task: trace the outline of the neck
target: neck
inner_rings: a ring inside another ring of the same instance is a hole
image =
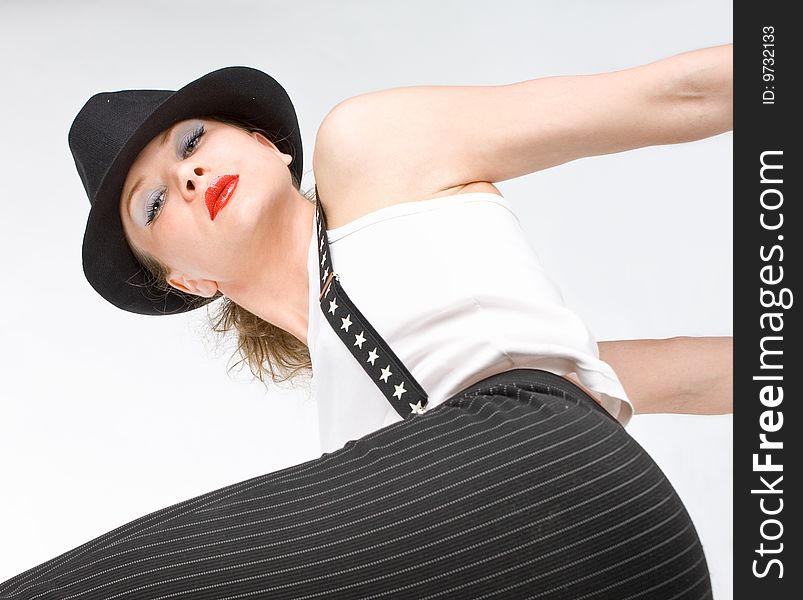
[[[245,281],[219,288],[231,300],[253,314],[293,335],[306,345],[307,339],[309,300],[309,288],[307,262],[315,211],[315,206],[293,187],[291,196],[284,205],[286,209],[277,214],[270,238],[270,247],[264,250],[265,262]]]

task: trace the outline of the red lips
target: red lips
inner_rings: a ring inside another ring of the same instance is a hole
[[[214,220],[219,211],[226,205],[233,194],[239,179],[239,175],[221,175],[213,178],[205,193],[205,202],[211,219]]]

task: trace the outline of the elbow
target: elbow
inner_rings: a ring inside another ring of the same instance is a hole
[[[700,50],[680,55],[671,97],[673,102],[682,112],[688,125],[686,133],[692,139],[699,139],[732,130],[733,126],[733,80],[732,45],[724,45]]]

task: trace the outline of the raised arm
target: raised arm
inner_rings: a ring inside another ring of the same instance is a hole
[[[316,144],[315,172],[325,179],[341,177],[341,190],[348,192],[349,181],[356,189],[370,182],[388,196],[402,196],[409,186],[432,191],[443,190],[475,181],[498,182],[588,156],[618,152],[645,146],[686,142],[725,132],[732,128],[732,44],[686,52],[642,66],[602,74],[550,77],[497,86],[417,86],[388,89],[353,97],[334,107],[322,124]]]

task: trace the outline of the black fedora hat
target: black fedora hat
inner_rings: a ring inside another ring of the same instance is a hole
[[[172,290],[165,294],[154,294],[148,285],[148,274],[133,254],[125,238],[119,211],[121,191],[130,166],[144,147],[157,135],[179,121],[210,115],[222,116],[249,123],[266,132],[279,150],[293,157],[289,169],[299,184],[302,176],[303,158],[300,130],[294,107],[285,89],[268,74],[253,68],[236,66],[213,71],[177,90],[128,90],[98,93],[89,99],[75,118],[69,132],[69,145],[91,206],[83,241],[82,259],[85,276],[95,290],[115,306],[130,312],[152,315],[176,314],[202,306],[212,300]]]

